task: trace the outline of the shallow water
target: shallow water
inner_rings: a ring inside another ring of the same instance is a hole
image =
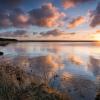
[[[71,94],[72,100],[94,100],[96,93],[97,90],[98,92],[97,84],[100,84],[100,81],[97,80],[100,79],[100,45],[98,45],[95,43],[69,43],[65,42],[53,43],[48,42],[42,43],[31,42],[27,42],[25,43],[19,43],[9,44],[8,46],[4,47],[0,47],[0,51],[3,51],[5,55],[3,55],[7,58],[11,58],[11,60],[14,64],[18,64],[21,65],[21,68],[31,75],[35,75],[37,79],[40,78],[41,78],[41,82],[42,81],[48,82],[49,85],[54,88],[60,91],[69,93],[70,96]]]

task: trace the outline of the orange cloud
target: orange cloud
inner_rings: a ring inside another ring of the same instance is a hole
[[[84,64],[83,60],[79,57],[75,55],[69,55],[69,60],[73,63],[79,65],[83,65]]]
[[[69,28],[73,28],[77,27],[82,24],[86,22],[85,18],[81,16],[78,17],[74,19],[69,23],[67,27]]]
[[[62,4],[64,8],[70,8],[75,6],[75,4],[73,2],[69,1],[63,0]]]
[[[47,3],[49,4],[42,5],[41,8],[34,9],[30,11],[31,21],[33,25],[43,26],[48,27],[59,26],[60,25],[62,21],[61,21],[65,15],[64,13],[59,11],[56,7],[51,4],[53,3]]]
[[[96,33],[100,33],[100,30],[97,30]]]
[[[34,25],[36,26],[47,27],[62,26],[64,24],[64,20],[66,16],[66,14],[58,10],[58,8],[56,8],[52,3],[48,3],[43,5],[39,8],[33,9],[31,11],[27,12],[23,10],[20,8],[13,9],[10,11],[1,11],[0,14],[0,27],[3,28],[12,26],[13,27],[24,27]]]
[[[77,5],[78,4],[89,2],[94,1],[92,0],[61,0],[62,2],[63,7],[66,8],[71,8]]]

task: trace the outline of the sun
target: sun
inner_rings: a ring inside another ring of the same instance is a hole
[[[92,36],[92,39],[98,41],[100,41],[100,34],[96,34]]]

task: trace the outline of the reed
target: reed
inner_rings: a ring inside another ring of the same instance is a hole
[[[19,68],[21,67],[16,65],[16,67],[12,64],[6,61],[7,62],[4,62],[0,63],[0,100],[70,100],[70,98],[67,94],[61,93],[58,91],[54,89],[49,87],[48,85],[44,83],[40,83],[32,76],[31,76],[24,71]]]

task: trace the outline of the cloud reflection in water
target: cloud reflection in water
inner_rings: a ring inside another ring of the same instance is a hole
[[[44,82],[57,89],[64,92],[67,92],[72,96],[73,100],[77,100],[78,97],[79,99],[80,100],[94,100],[96,88],[95,82],[97,82],[98,80],[98,84],[99,84],[98,78],[100,74],[100,60],[99,56],[97,57],[100,53],[100,48],[94,45],[93,46],[85,45],[77,45],[72,44],[72,45],[65,43],[42,43],[44,44],[38,43],[17,43],[19,44],[14,44],[8,45],[8,46],[1,49],[1,50],[5,52],[5,56],[7,60],[9,58],[11,57],[13,59],[10,59],[11,63],[15,66],[13,67],[18,67],[26,73],[33,77],[39,82]]]

